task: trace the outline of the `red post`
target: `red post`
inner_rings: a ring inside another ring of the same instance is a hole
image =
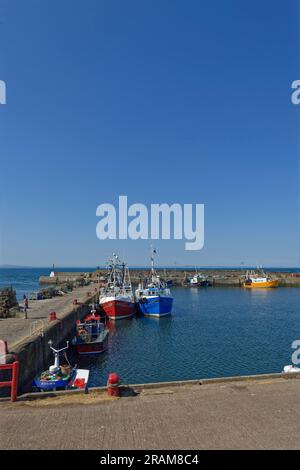
[[[11,364],[6,364],[0,365],[0,371],[3,370],[11,370],[12,372],[12,377],[10,381],[0,382],[0,388],[9,387],[11,388],[11,400],[12,402],[16,401],[17,397],[18,386],[19,370],[19,361],[15,361]]]
[[[49,321],[53,321],[57,320],[56,313],[55,311],[51,311],[49,315]]]
[[[12,365],[12,376],[11,395],[11,401],[14,402],[16,401],[17,397],[18,388],[19,370],[19,361],[15,361]]]
[[[119,377],[117,373],[110,373],[108,377],[107,386],[107,392],[109,396],[113,396],[118,397],[119,395]]]

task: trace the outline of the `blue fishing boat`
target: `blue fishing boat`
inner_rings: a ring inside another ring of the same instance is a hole
[[[136,289],[135,294],[139,311],[143,315],[155,317],[162,317],[171,314],[173,303],[173,298],[169,288],[165,280],[161,279],[154,269],[154,254],[156,254],[156,250],[152,250],[151,263],[151,272],[149,277],[145,279],[145,281],[140,283],[138,289]]]
[[[69,344],[68,340],[66,347],[59,349],[55,349],[52,345],[51,339],[48,343],[54,355],[54,364],[50,366],[48,370],[43,372],[35,378],[32,385],[34,390],[41,391],[53,391],[74,388],[85,388],[87,385],[89,374],[89,370],[81,369],[77,369],[76,367],[72,367],[69,363],[65,354],[65,358],[68,363],[60,366],[59,354],[67,349],[68,349]]]

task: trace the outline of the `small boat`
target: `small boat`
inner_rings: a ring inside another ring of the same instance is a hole
[[[194,287],[201,287],[210,286],[211,284],[211,283],[205,275],[196,272],[196,273],[193,277],[189,278],[187,282],[189,286]]]
[[[134,297],[131,284],[129,272],[128,268],[125,263],[120,261],[119,257],[114,253],[109,265],[109,273],[106,285],[101,291],[99,299],[100,305],[109,319],[115,320],[124,319],[133,316],[135,313],[135,308]]]
[[[251,271],[246,273],[246,278],[244,282],[243,283],[243,287],[246,288],[274,288],[278,287],[278,279],[274,279],[272,278],[263,271],[262,267],[258,267],[256,271]]]
[[[173,302],[173,298],[171,295],[170,290],[166,282],[159,277],[154,268],[154,254],[156,254],[155,250],[152,251],[151,262],[152,266],[150,276],[146,279],[144,283],[140,283],[138,289],[136,289],[135,294],[137,301],[138,308],[140,313],[146,316],[159,317],[165,316],[171,314]]]
[[[165,268],[164,271],[164,281],[167,287],[169,287],[169,288],[173,286],[173,279],[169,278],[167,278],[167,272]]]
[[[69,348],[69,342],[67,342],[67,346],[58,350],[52,347],[52,342],[50,339],[49,345],[54,354],[54,364],[50,366],[48,370],[43,372],[33,380],[33,388],[39,391],[53,391],[74,388],[84,388],[87,386],[89,375],[89,370],[81,369],[77,369],[76,367],[72,367],[68,361],[66,354],[65,357],[68,363],[60,366],[59,354]]]
[[[300,368],[297,367],[293,365],[287,365],[286,367],[285,365],[282,372],[285,373],[300,373]]]
[[[92,310],[84,319],[83,322],[77,319],[76,326],[76,336],[73,338],[72,343],[75,347],[78,354],[82,355],[95,354],[99,354],[105,352],[108,348],[108,343],[109,331],[102,322],[101,316],[97,314],[96,310]]]

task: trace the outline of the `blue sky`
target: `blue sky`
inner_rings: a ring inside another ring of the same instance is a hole
[[[130,203],[205,203],[205,246],[200,252],[185,252],[183,241],[156,241],[160,264],[176,265],[219,265],[262,264],[272,266],[299,266],[299,126],[300,108],[291,104],[291,82],[300,78],[299,35],[299,1],[166,1],[26,0],[0,0],[0,78],[7,84],[7,104],[0,106],[1,206],[1,243],[0,264],[82,266],[102,264],[113,250],[119,252],[131,265],[143,265],[148,262],[150,241],[101,241],[96,238],[96,207],[103,202],[117,203],[118,195],[127,194]]]

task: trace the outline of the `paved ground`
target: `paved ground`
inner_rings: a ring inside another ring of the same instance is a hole
[[[57,317],[65,313],[72,306],[74,299],[77,299],[79,302],[85,300],[87,292],[91,291],[92,292],[95,287],[94,283],[92,285],[81,287],[61,297],[55,297],[51,299],[47,299],[38,301],[29,301],[28,318],[27,320],[22,318],[14,318],[0,319],[0,339],[7,341],[9,349],[12,350],[14,345],[19,341],[32,334],[32,330],[34,326],[37,327],[44,323],[47,325],[50,311],[53,310],[57,313]]]
[[[279,378],[260,381],[223,383],[177,387],[166,387],[149,390],[145,389],[138,397],[108,399],[93,391],[90,395],[72,396],[12,404],[8,403],[0,403],[0,449],[186,449],[296,449],[300,447],[300,380]]]

